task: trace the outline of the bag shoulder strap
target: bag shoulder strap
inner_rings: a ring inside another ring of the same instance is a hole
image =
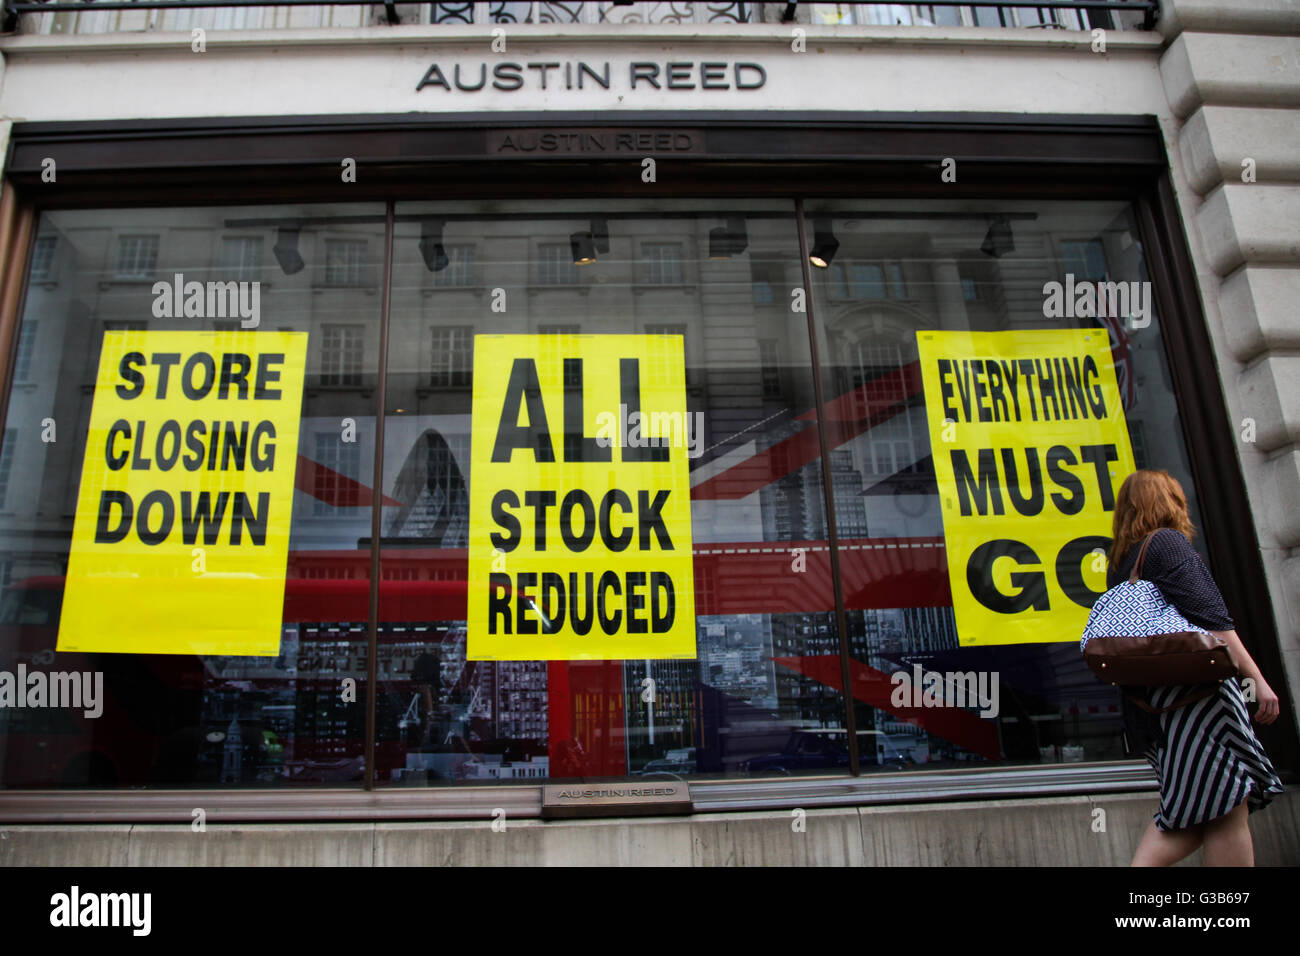
[[[1133,703],[1144,711],[1154,715],[1159,715],[1218,693],[1219,685],[1215,684],[1208,687],[1180,698],[1166,707],[1157,709],[1144,700],[1133,694],[1126,694]]]
[[[1129,577],[1129,582],[1134,585],[1139,579],[1145,556],[1148,548],[1156,532],[1151,532],[1144,540],[1140,549],[1139,553]]]

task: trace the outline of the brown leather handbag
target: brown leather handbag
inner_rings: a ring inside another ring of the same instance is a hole
[[[1127,582],[1122,582],[1101,596],[1091,610],[1081,645],[1086,663],[1099,678],[1115,686],[1210,685],[1185,696],[1166,707],[1157,709],[1134,694],[1127,694],[1143,710],[1159,714],[1217,693],[1218,683],[1239,673],[1225,640],[1194,626],[1166,601],[1154,582],[1141,580],[1141,568],[1153,534],[1146,536]]]

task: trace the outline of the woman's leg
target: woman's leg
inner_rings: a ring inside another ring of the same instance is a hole
[[[1248,822],[1248,806],[1244,801],[1228,813],[1204,824],[1204,860],[1206,866],[1254,866],[1253,844]]]
[[[1187,828],[1164,831],[1158,828],[1153,819],[1143,836],[1135,853],[1131,866],[1169,866],[1187,857],[1200,846],[1204,837],[1205,824],[1198,824]]]

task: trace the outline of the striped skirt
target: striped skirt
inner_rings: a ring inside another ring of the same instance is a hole
[[[1252,729],[1241,687],[1236,679],[1221,681],[1218,693],[1158,716],[1164,741],[1151,744],[1144,755],[1157,773],[1160,787],[1160,805],[1154,819],[1159,830],[1181,829],[1221,817],[1246,800],[1251,813],[1267,806],[1284,788]],[[1184,685],[1145,688],[1147,701],[1154,707],[1164,707],[1196,688]]]

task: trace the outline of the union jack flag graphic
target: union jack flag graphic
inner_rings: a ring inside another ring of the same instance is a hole
[[[1108,301],[1105,308],[1100,308],[1102,303],[1098,301],[1099,313],[1098,317],[1108,332],[1119,390],[1123,407],[1126,413],[1135,408],[1138,398],[1134,363],[1129,334],[1125,327],[1126,318],[1116,314],[1113,301]]]

